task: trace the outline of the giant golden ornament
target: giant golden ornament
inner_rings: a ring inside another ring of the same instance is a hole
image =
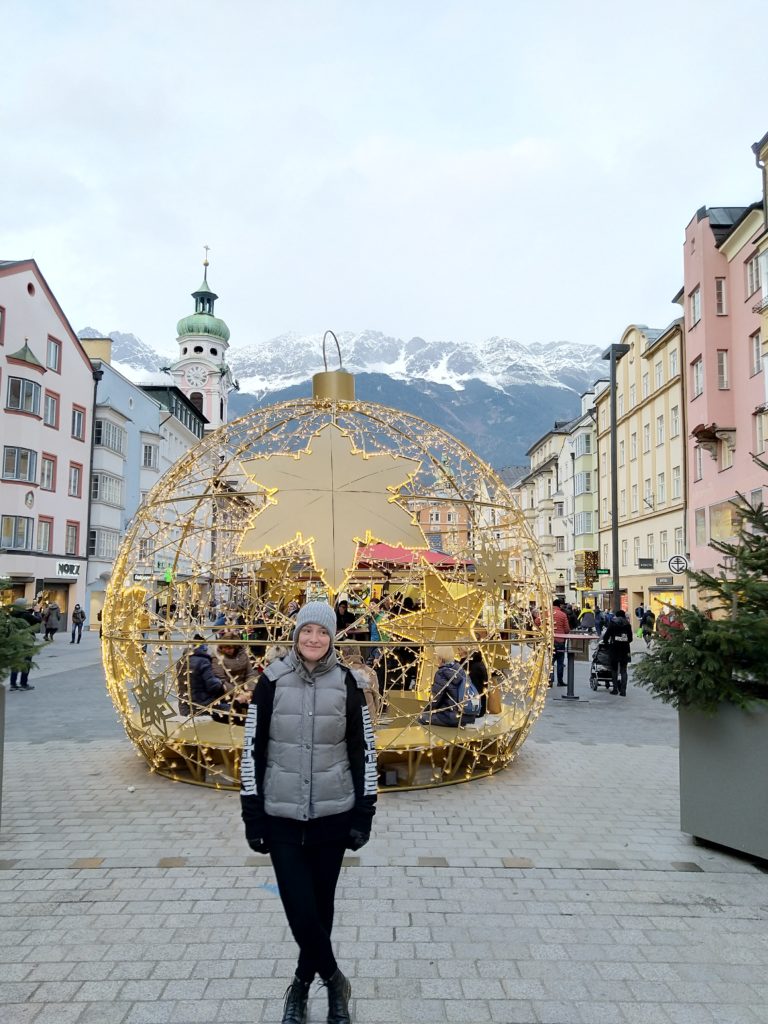
[[[223,788],[236,788],[243,735],[241,701],[193,702],[187,689],[189,655],[203,642],[214,655],[219,646],[215,615],[223,609],[255,666],[261,668],[268,645],[290,642],[294,600],[346,597],[362,630],[375,614],[378,637],[360,640],[360,633],[336,641],[344,656],[361,652],[375,667],[384,703],[376,731],[382,789],[439,785],[491,774],[510,762],[541,710],[546,693],[551,645],[550,626],[534,627],[528,606],[549,607],[550,598],[541,556],[507,487],[494,471],[458,440],[415,416],[354,399],[351,377],[322,373],[315,397],[261,408],[207,436],[158,482],[136,515],[118,555],[103,609],[103,641],[108,690],[128,735],[154,771],[174,779]],[[493,713],[458,728],[432,725],[425,712],[437,662],[434,648],[448,644],[480,655],[489,672],[488,700]]]

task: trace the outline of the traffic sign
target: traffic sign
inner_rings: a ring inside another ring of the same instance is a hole
[[[682,555],[673,555],[668,561],[668,566],[671,572],[675,574],[680,574],[686,572],[689,566],[688,559]]]
[[[597,575],[609,575],[610,571],[609,569],[605,568],[598,568],[596,571]]]

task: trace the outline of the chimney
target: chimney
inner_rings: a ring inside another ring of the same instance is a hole
[[[81,339],[81,343],[90,360],[99,360],[107,365],[111,365],[111,357],[112,339],[107,336],[102,338],[91,338]]]

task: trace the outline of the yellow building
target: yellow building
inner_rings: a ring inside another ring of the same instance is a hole
[[[658,614],[664,604],[687,603],[686,575],[670,570],[669,561],[673,555],[686,555],[685,512],[685,462],[686,440],[684,391],[682,321],[676,320],[664,330],[653,330],[641,325],[630,325],[620,341],[629,346],[629,352],[618,359],[616,371],[619,551],[621,602],[631,615],[641,603]],[[599,502],[599,551],[601,568],[612,570],[611,515],[610,393],[606,385],[596,395]],[[610,574],[600,574],[603,608],[609,608],[613,582]]]

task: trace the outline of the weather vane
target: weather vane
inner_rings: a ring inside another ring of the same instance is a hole
[[[208,256],[209,250],[210,252],[210,247],[206,244],[204,247],[205,253],[204,266],[207,267],[209,266]]]

